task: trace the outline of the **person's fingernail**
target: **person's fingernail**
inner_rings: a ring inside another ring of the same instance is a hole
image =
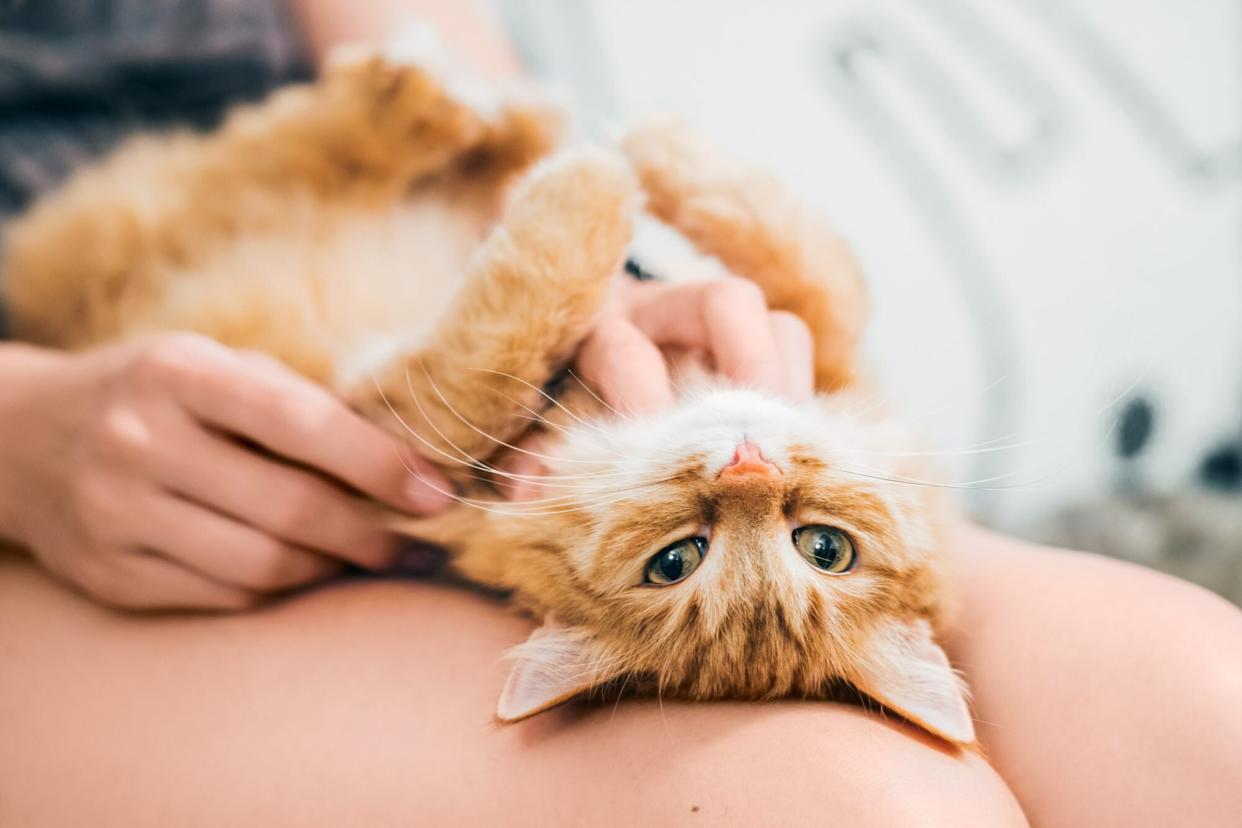
[[[451,484],[440,484],[426,479],[417,475],[409,477],[405,490],[406,499],[415,512],[424,513],[441,511],[449,505],[453,499],[447,487]]]
[[[504,464],[503,470],[513,475],[523,477],[533,477],[542,475],[545,471],[542,462],[534,456],[525,454],[514,457]]]
[[[410,542],[399,551],[392,567],[394,571],[412,574],[423,574],[434,570],[443,564],[447,556],[444,550],[437,547],[417,542]]]

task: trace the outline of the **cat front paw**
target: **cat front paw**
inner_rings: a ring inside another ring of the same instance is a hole
[[[614,152],[588,146],[557,153],[537,164],[513,193],[505,224],[510,233],[532,257],[554,263],[554,267],[529,267],[529,273],[554,273],[563,288],[578,282],[588,284],[605,282],[618,271],[632,237],[634,216],[638,211],[640,202],[637,182],[628,164]]]

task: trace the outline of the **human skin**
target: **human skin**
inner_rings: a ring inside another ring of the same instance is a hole
[[[1039,825],[1228,824],[1239,811],[1239,623],[1237,611],[1185,584],[1087,556],[1051,552],[963,529],[953,545],[964,559],[962,617],[947,643],[975,687],[981,737],[1004,781],[976,755],[950,755],[914,730],[837,704],[691,705],[630,701],[608,709],[556,711],[520,725],[500,728],[489,719],[503,674],[499,655],[528,634],[530,624],[483,597],[428,583],[368,580],[327,587],[250,614],[226,617],[124,615],[94,606],[55,584],[26,560],[0,555],[0,825],[287,824],[603,824],[704,822],[708,824],[1023,825],[1007,783]],[[631,321],[611,315],[584,346],[584,375],[660,356]],[[666,393],[658,373],[639,370],[613,400],[637,409]],[[307,25],[321,49],[340,32],[327,16]]]
[[[1242,611],[1197,586],[1140,567],[1092,555],[1045,549],[963,526],[951,543],[963,566],[958,570],[964,602],[946,641],[950,655],[974,689],[977,730],[991,760],[1023,804],[1032,823],[1043,826],[1236,826],[1242,813]]]
[[[69,354],[14,344],[0,344],[0,433],[21,436],[0,443],[0,537],[23,545],[50,571],[102,603],[133,609],[245,609],[283,591],[328,579],[347,562],[372,570],[388,570],[403,562],[376,506],[421,515],[449,505],[449,484],[431,464],[337,399],[264,354],[240,352],[193,334],[173,333]],[[712,285],[640,284],[619,274],[582,346],[574,367],[618,411],[645,411],[672,404],[673,394],[661,347],[671,345],[696,351],[730,380],[797,400],[812,396],[811,333],[793,314],[769,311],[757,286],[724,273]],[[690,335],[651,324],[647,308],[670,303],[691,320],[711,320]],[[529,450],[511,463],[511,471],[538,474],[537,453]],[[711,332],[726,329],[747,331],[745,349]]]
[[[256,612],[230,616],[145,616],[114,613],[67,592],[22,558],[0,555],[0,733],[0,824],[184,825],[675,824],[1009,825],[1030,823],[1038,825],[1230,825],[1242,807],[1242,614],[1219,599],[1162,575],[1086,555],[1043,549],[963,526],[950,539],[962,562],[962,608],[947,647],[974,689],[980,736],[995,771],[978,754],[954,753],[898,722],[832,703],[692,704],[631,700],[604,707],[571,706],[507,727],[491,718],[504,673],[502,652],[524,639],[532,625],[494,600],[449,585],[403,580],[359,580],[323,588]]]
[[[234,352],[189,334],[168,334],[67,355],[0,341],[0,434],[21,436],[0,441],[0,538],[25,546],[50,571],[97,600],[126,608],[244,609],[279,593],[332,577],[348,565],[373,570],[426,568],[427,548],[407,545],[384,530],[372,502],[412,514],[430,514],[448,505],[448,482],[434,467],[324,391],[262,355]],[[410,13],[438,25],[461,58],[492,79],[515,74],[519,65],[494,22],[473,3],[436,0],[388,0],[360,5],[349,0],[308,0],[290,5],[317,62],[336,42],[383,39]],[[594,353],[581,367],[608,397],[640,405],[661,382],[648,370],[626,377],[614,369],[621,352],[637,352],[649,366],[659,350],[616,314],[605,314],[587,343]]]
[[[11,558],[0,563],[0,648],[6,664],[0,683],[0,721],[7,745],[0,758],[0,824],[187,825],[556,825],[673,824],[697,817],[707,824],[966,824],[1024,824],[1004,786],[977,756],[953,757],[903,726],[870,720],[859,710],[829,705],[689,705],[632,701],[592,710],[560,710],[514,726],[497,726],[491,716],[504,677],[501,654],[526,636],[530,625],[487,598],[431,584],[372,581],[328,588],[258,613],[208,619],[119,617],[67,595],[30,568]]]
[[[292,6],[310,51],[317,63],[322,63],[335,45],[350,42],[375,42],[391,34],[395,29],[414,20],[433,27],[441,39],[477,75],[490,81],[505,81],[520,75],[522,68],[516,52],[493,16],[479,3],[468,0],[369,0],[365,4],[353,0],[295,0]]]
[[[271,593],[330,577],[346,562],[374,570],[392,566],[398,551],[396,540],[384,530],[373,507],[346,486],[394,509],[423,513],[448,506],[443,477],[426,461],[402,454],[402,444],[349,410],[342,402],[265,356],[233,351],[204,338],[186,334],[170,334],[70,354],[0,342],[0,430],[10,437],[0,444],[0,537],[23,544],[50,570],[98,600],[124,607],[242,609]]]

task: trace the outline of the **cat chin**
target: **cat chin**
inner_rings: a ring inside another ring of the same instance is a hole
[[[856,431],[855,419],[818,399],[799,403],[757,390],[730,386],[715,382],[705,382],[683,390],[673,408],[629,419],[575,429],[565,442],[567,455],[574,458],[570,464],[582,457],[613,458],[621,465],[666,463],[670,458],[693,459],[708,469],[720,470],[728,463],[739,445],[747,441],[760,447],[764,457],[784,470],[794,446],[811,447],[823,444],[827,434]]]

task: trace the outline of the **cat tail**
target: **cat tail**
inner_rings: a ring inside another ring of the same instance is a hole
[[[854,384],[857,377],[857,353],[868,314],[869,299],[855,259],[845,243],[823,221],[767,175],[728,157],[681,122],[663,118],[635,128],[622,140],[622,149],[633,165],[648,199],[648,211],[683,234],[703,252],[716,257],[731,271],[760,285],[771,308],[795,313],[808,325],[814,338],[816,385],[820,391],[837,391]]]
[[[345,395],[365,415],[409,439],[412,430],[423,454],[463,477],[529,427],[532,414],[544,408],[541,387],[565,365],[592,325],[614,275],[619,272],[631,237],[638,188],[625,161],[599,149],[566,152],[542,164],[518,187],[503,216],[472,262],[461,291],[426,343],[414,353],[386,362]]]

